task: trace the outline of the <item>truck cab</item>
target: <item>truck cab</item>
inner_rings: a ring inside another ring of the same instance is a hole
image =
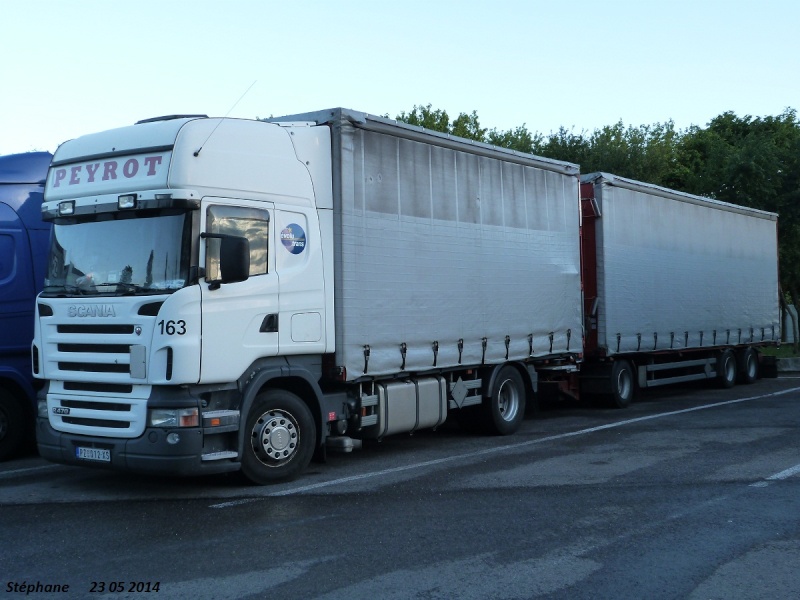
[[[59,462],[178,473],[208,473],[239,469],[243,444],[240,420],[254,399],[248,395],[249,383],[267,372],[293,386],[317,386],[320,356],[328,350],[332,291],[326,292],[317,198],[330,196],[329,140],[300,139],[310,128],[290,134],[283,126],[254,121],[184,116],[146,120],[130,127],[89,135],[62,144],[55,154],[45,190],[44,217],[54,223],[46,285],[38,301],[34,373],[47,381],[39,397],[38,447],[43,457]],[[319,164],[325,167],[328,183],[315,190],[309,173]],[[296,446],[282,445],[289,428],[280,427],[274,443],[290,458]],[[303,444],[303,453],[314,452],[314,447]]]
[[[0,451],[0,460],[7,459],[33,440],[35,407],[35,388],[31,370],[30,348],[34,333],[34,317],[35,297],[42,288],[47,257],[48,241],[51,227],[41,219],[41,208],[46,174],[52,155],[47,152],[31,152],[19,154],[0,156],[0,332]]]

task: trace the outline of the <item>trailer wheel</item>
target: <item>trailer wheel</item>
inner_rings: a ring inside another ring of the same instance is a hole
[[[12,394],[6,391],[0,390],[0,460],[5,460],[16,452],[21,445],[23,433],[27,430],[26,425],[25,414],[20,404]]]
[[[510,435],[518,430],[524,417],[526,404],[526,391],[524,383],[519,373],[513,366],[502,366],[496,375],[491,392],[487,399],[488,403],[489,418],[487,424],[490,433],[497,435]]]
[[[756,350],[752,348],[746,348],[738,355],[738,365],[739,379],[740,383],[748,384],[752,384],[758,379],[759,371],[758,356]]]
[[[737,377],[737,363],[735,355],[732,350],[728,349],[720,353],[717,359],[716,372],[717,370],[717,381],[722,388],[730,388],[735,385]]]
[[[626,360],[615,360],[611,372],[611,396],[612,406],[616,408],[628,408],[633,400],[635,390],[635,384],[634,371],[630,362]]]
[[[316,431],[312,415],[306,404],[296,395],[288,391],[275,389],[259,394],[254,401],[247,420],[241,468],[244,475],[252,482],[261,485],[292,479],[304,471],[310,462],[316,443]]]

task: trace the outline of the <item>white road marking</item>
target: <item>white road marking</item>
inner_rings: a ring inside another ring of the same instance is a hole
[[[761,488],[766,487],[772,482],[786,479],[796,474],[800,473],[800,464],[799,464],[765,478],[764,480],[749,485],[751,487],[757,487]]]
[[[799,464],[766,478],[767,481],[773,481],[786,479],[796,474],[800,473],[800,464]]]
[[[45,465],[36,467],[31,467],[6,471],[0,472],[0,478],[8,478],[31,472],[58,469],[62,468],[62,465],[54,464]]]
[[[227,508],[237,506],[254,502],[261,499],[259,498],[247,498],[245,499],[237,500],[220,503],[218,504],[210,505],[209,508]]]

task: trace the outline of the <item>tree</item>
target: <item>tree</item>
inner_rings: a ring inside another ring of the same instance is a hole
[[[410,113],[401,112],[395,119],[413,125],[420,126],[430,130],[445,133],[451,133],[450,121],[447,112],[439,109],[433,110],[431,103],[426,106],[420,105],[415,105],[412,109]]]
[[[500,131],[496,129],[489,130],[486,135],[486,141],[491,144],[525,153],[538,153],[539,149],[544,141],[544,136],[538,133],[534,134],[528,131],[525,124],[506,131]]]

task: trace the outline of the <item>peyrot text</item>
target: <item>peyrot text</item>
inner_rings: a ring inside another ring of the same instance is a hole
[[[158,174],[158,168],[162,165],[164,156],[160,154],[146,156],[115,159],[79,164],[55,169],[53,176],[53,187],[70,186],[74,185],[89,184],[101,181],[111,181],[121,179],[132,179],[138,177],[152,177]]]

